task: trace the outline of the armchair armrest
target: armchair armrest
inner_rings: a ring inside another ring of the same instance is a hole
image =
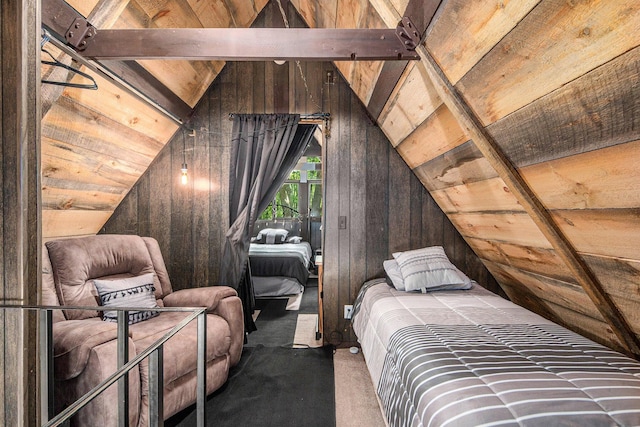
[[[211,286],[213,287],[193,288],[176,291],[166,296],[163,300],[165,307],[207,307],[207,312],[221,317],[226,320],[229,326],[231,335],[230,360],[230,365],[234,366],[240,359],[244,342],[244,320],[241,300],[234,289],[226,286]]]
[[[166,307],[206,307],[208,312],[213,312],[224,298],[237,296],[237,292],[232,288],[225,286],[213,286],[209,287],[193,288],[175,291],[164,297],[163,302]]]
[[[113,340],[117,340],[117,324],[112,322],[105,322],[99,319],[94,320],[68,320],[57,322],[53,324],[54,365],[56,380],[66,380],[77,377],[84,369],[87,363],[91,350],[97,346]]]

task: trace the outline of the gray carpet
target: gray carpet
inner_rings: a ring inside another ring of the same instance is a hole
[[[297,349],[259,346],[244,349],[240,363],[230,371],[230,376],[226,385],[207,398],[207,426],[224,427],[258,426],[263,427],[297,427],[301,426],[316,427],[335,427],[335,404],[333,362],[333,349],[328,347],[315,349]],[[165,426],[194,426],[196,421],[195,408],[190,408],[166,421]]]
[[[288,426],[331,427],[336,425],[333,347],[292,349],[298,314],[317,313],[317,288],[312,283],[305,290],[299,310],[286,310],[288,299],[268,299],[256,301],[261,313],[256,320],[257,331],[250,333],[239,364],[231,369],[227,383],[220,389],[207,398],[207,426],[224,427],[237,427],[248,426],[273,427]],[[195,405],[165,421],[165,426],[184,427],[196,425]]]
[[[249,334],[246,347],[254,347],[261,345],[268,347],[280,346],[283,347],[293,347],[298,314],[318,313],[317,296],[317,286],[308,285],[303,294],[299,310],[286,310],[287,302],[287,298],[259,299],[256,302],[256,308],[260,313],[255,322],[257,330]],[[314,283],[311,278],[310,283]]]

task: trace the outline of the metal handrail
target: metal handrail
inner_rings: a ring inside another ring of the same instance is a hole
[[[172,337],[192,321],[197,318],[197,398],[196,405],[197,427],[205,427],[206,375],[206,309],[201,307],[160,307],[150,308],[132,307],[70,306],[10,305],[0,304],[0,309],[37,310],[40,315],[41,375],[41,414],[45,427],[56,427],[68,420],[92,400],[118,380],[118,414],[120,426],[128,426],[128,372],[149,356],[149,426],[163,426],[163,346]],[[73,310],[118,311],[118,331],[117,335],[119,367],[114,373],[74,402],[53,418],[48,420],[53,411],[53,365],[52,314],[53,310]],[[128,350],[126,343],[128,339],[128,323],[127,319],[129,311],[187,312],[191,313],[143,351],[127,362]]]

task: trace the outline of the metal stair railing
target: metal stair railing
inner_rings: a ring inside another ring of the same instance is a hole
[[[0,305],[0,309],[37,310],[39,315],[41,400],[40,409],[43,427],[53,427],[62,425],[92,400],[114,383],[118,382],[118,426],[128,427],[129,419],[128,372],[149,356],[149,426],[163,426],[163,345],[172,337],[192,321],[197,319],[197,396],[196,405],[197,427],[204,427],[206,419],[205,405],[206,397],[206,309],[197,307],[163,307],[149,308],[127,307],[120,308],[95,306],[46,306]],[[54,387],[52,314],[53,310],[77,310],[118,311],[117,350],[118,370],[58,414],[54,416]],[[128,361],[128,311],[149,311],[149,310],[161,312],[186,312],[191,313],[147,348]]]

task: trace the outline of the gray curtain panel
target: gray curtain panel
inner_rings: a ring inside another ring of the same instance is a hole
[[[237,289],[242,300],[245,317],[245,328],[248,333],[256,329],[251,314],[254,308],[254,296],[248,264],[248,252],[252,230],[256,220],[274,196],[306,149],[315,129],[315,125],[298,125],[300,115],[278,114],[266,114],[262,115],[235,115],[233,127],[230,172],[230,227],[226,234],[220,283]]]

